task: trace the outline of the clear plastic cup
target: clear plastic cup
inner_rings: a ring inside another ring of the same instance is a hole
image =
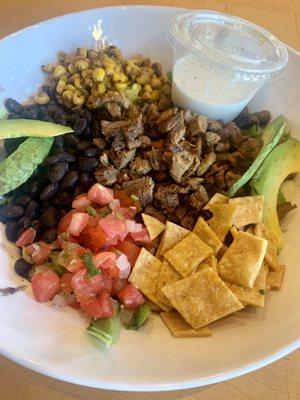
[[[284,45],[274,36],[262,28],[246,20],[226,14],[210,11],[182,11],[173,17],[170,24],[168,39],[173,49],[172,94],[174,103],[179,106],[207,116],[213,119],[221,119],[227,122],[235,118],[249,102],[264,83],[279,77],[288,62],[288,54]]]

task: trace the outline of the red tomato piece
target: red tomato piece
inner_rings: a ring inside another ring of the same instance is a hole
[[[130,284],[117,293],[117,296],[126,309],[127,308],[131,310],[136,310],[139,306],[145,302],[145,301],[142,294],[134,285]]]
[[[102,291],[98,296],[80,304],[82,309],[84,310],[87,315],[95,319],[100,318],[107,318],[113,316],[114,312],[114,310],[112,304],[112,300],[109,295],[109,292],[105,291]]]
[[[44,272],[41,272],[33,276],[32,281],[32,288],[35,299],[39,302],[46,302],[52,299],[59,289],[60,285],[59,278],[53,271],[49,270]]]
[[[112,245],[116,245],[119,240],[123,241],[126,236],[128,232],[127,232],[125,220],[126,219],[117,217],[115,211],[99,221],[99,225],[104,233],[106,238],[106,242],[107,246]]]
[[[120,251],[125,254],[132,267],[133,267],[139,255],[141,249],[135,244],[132,243],[126,240],[122,241],[124,242],[119,242],[115,247]]]
[[[34,240],[36,235],[36,231],[34,228],[30,227],[27,229],[21,234],[16,242],[16,245],[19,247],[23,247],[33,243]]]
[[[95,255],[93,259],[94,259],[94,264],[99,268],[101,268],[101,270],[104,276],[112,278],[119,277],[119,270],[116,265],[117,259],[117,255],[113,252],[107,251]]]
[[[127,279],[116,278],[114,279],[113,280],[113,284],[111,292],[112,295],[115,295],[124,288],[127,284]]]
[[[150,238],[149,234],[146,228],[145,227],[139,232],[131,232],[130,234],[135,241],[145,244],[151,244],[152,242]]]
[[[89,215],[86,213],[76,213],[74,214],[73,214],[69,225],[66,230],[67,232],[74,236],[78,236],[88,223],[89,221]]]
[[[72,273],[67,273],[63,275],[62,276],[60,279],[60,284],[61,290],[65,293],[69,294],[73,292],[73,289],[71,283],[72,278],[74,274]]]
[[[40,265],[44,263],[49,257],[51,253],[51,245],[48,244],[42,241],[31,244],[25,248],[28,255],[32,258],[32,260],[36,265]]]
[[[108,277],[105,277],[104,274],[98,274],[89,279],[89,283],[90,287],[92,287],[96,294],[101,292],[102,290],[106,290],[109,292],[111,291],[112,287],[112,279]]]
[[[71,280],[71,285],[74,290],[76,297],[79,302],[88,300],[89,299],[95,296],[96,292],[94,288],[91,286],[87,276],[87,271],[86,269],[82,269],[74,275],[73,276]]]
[[[69,271],[73,273],[75,273],[79,271],[84,268],[85,268],[85,266],[84,262],[80,259],[74,259],[68,264],[69,265],[65,268]]]
[[[136,207],[132,206],[128,207],[121,207],[117,209],[123,216],[124,218],[128,220],[132,220],[134,219],[137,212],[137,211]]]
[[[73,215],[77,213],[83,212],[86,210],[82,209],[74,209],[70,211],[67,214],[62,217],[59,223],[58,228],[58,234],[60,234],[66,231],[69,226]]]
[[[76,197],[72,203],[72,208],[79,209],[85,208],[89,206],[91,203],[91,202],[87,194],[85,193],[82,194]]]
[[[106,243],[106,237],[103,231],[100,226],[96,226],[98,227],[92,228],[87,232],[80,235],[80,240],[83,245],[88,248],[94,252],[95,252],[99,251],[105,247]]]
[[[91,202],[93,202],[99,204],[103,206],[109,204],[112,200],[113,202],[114,198],[112,190],[105,187],[98,183],[97,183],[92,186],[88,192],[88,196]]]

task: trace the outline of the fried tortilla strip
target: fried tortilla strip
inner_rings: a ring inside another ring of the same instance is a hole
[[[207,223],[221,241],[224,242],[226,236],[230,229],[233,224],[233,217],[235,209],[235,205],[231,204],[212,204],[209,208],[213,215],[207,222]]]
[[[222,247],[222,243],[218,237],[215,233],[209,226],[202,217],[199,217],[193,231],[201,240],[213,249],[215,254],[217,254],[221,248]]]
[[[189,233],[188,235],[179,242],[170,250],[165,253],[165,257],[181,276],[186,277],[190,275],[196,271],[197,266],[214,253],[213,252],[212,248],[205,244],[198,236],[193,233]]]
[[[244,306],[249,305],[262,308],[264,305],[265,299],[266,285],[266,281],[267,273],[266,269],[263,265],[254,283],[253,288],[245,288],[234,284],[226,283],[230,290],[235,294],[238,299]]]
[[[217,265],[218,273],[221,278],[227,282],[248,288],[252,288],[262,265],[268,243],[266,240],[244,232],[238,232],[232,243]]]
[[[212,330],[208,327],[203,327],[199,329],[194,329],[176,312],[162,312],[161,317],[163,321],[173,336],[177,338],[187,338],[206,337],[211,336]]]
[[[279,269],[275,271],[271,270],[269,272],[267,276],[267,287],[271,288],[273,290],[278,290],[281,288],[283,281],[286,269],[287,268],[283,265],[279,265]]]
[[[161,262],[144,248],[142,248],[140,253],[133,268],[128,280],[134,285],[146,296],[153,302],[159,306],[162,310],[166,311],[170,310],[165,305],[159,302],[156,295],[157,289],[157,285],[159,273],[161,266]]]
[[[268,245],[265,257],[265,260],[269,266],[272,270],[276,271],[280,270],[280,267],[278,261],[278,246],[277,239],[276,235],[269,231],[263,223],[259,223],[255,225],[254,230],[254,234],[259,237],[264,238],[268,241]]]
[[[165,226],[162,222],[155,218],[149,215],[143,213],[142,216],[144,223],[147,229],[151,240],[155,239],[158,236],[164,231],[165,227]]]
[[[236,228],[240,229],[250,224],[262,223],[263,210],[264,196],[249,196],[243,197],[233,198],[229,200],[229,204],[232,204],[236,206],[233,217],[233,224]]]
[[[163,286],[176,282],[182,278],[181,276],[172,266],[166,259],[164,259],[161,266],[160,271],[158,278],[157,289],[157,297],[159,301],[163,303],[172,308],[173,308],[172,305],[161,290]]]
[[[215,193],[213,196],[205,206],[204,209],[209,209],[211,205],[216,204],[227,204],[229,202],[229,198],[228,197],[223,195],[219,193]]]
[[[243,308],[243,306],[236,297],[214,271],[212,268],[205,268],[205,269],[175,283],[163,287],[162,290],[173,306],[181,315],[194,329],[198,329],[207,325],[227,315],[235,312]]]
[[[184,228],[169,221],[167,221],[166,224],[162,239],[158,248],[156,255],[156,257],[160,258],[177,243],[190,233],[190,231]]]
[[[208,267],[211,267],[217,274],[217,262],[218,262],[217,258],[213,255],[211,256],[210,256],[203,262],[197,267],[196,272],[198,272]]]

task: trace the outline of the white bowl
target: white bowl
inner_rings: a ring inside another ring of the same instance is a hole
[[[216,323],[212,337],[195,339],[176,339],[172,337],[158,317],[154,317],[138,332],[123,330],[118,343],[108,350],[98,347],[98,343],[90,339],[85,332],[87,321],[77,312],[71,309],[59,311],[46,304],[39,304],[34,301],[29,284],[27,290],[8,297],[0,297],[0,352],[5,356],[33,370],[63,380],[83,385],[116,390],[148,391],[182,389],[210,384],[239,376],[269,364],[299,347],[300,341],[300,274],[298,260],[300,213],[294,212],[286,222],[285,247],[279,259],[288,267],[282,291],[268,293],[265,308],[240,312],[230,318]],[[23,102],[41,83],[44,77],[40,71],[40,65],[54,60],[57,50],[63,49],[69,51],[80,46],[94,47],[91,31],[100,21],[103,31],[109,42],[117,45],[128,55],[139,52],[163,63],[167,70],[171,67],[172,54],[166,40],[166,32],[169,19],[179,9],[171,8],[134,6],[96,9],[64,16],[41,23],[11,35],[0,42],[0,104],[6,97],[13,97]],[[282,112],[288,118],[294,136],[300,135],[300,116],[299,112],[300,96],[300,55],[289,48],[290,61],[285,74],[282,78],[265,86],[251,103],[252,110],[270,109],[274,117]],[[25,283],[13,272],[13,256],[18,255],[15,247],[7,242],[2,231],[0,255],[0,287],[15,286]],[[295,201],[299,201],[300,193],[298,189]]]

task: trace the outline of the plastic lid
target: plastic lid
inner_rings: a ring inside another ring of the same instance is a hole
[[[203,63],[203,57],[212,65],[231,70],[237,78],[257,82],[261,82],[273,79],[279,76],[288,62],[288,54],[286,48],[277,38],[267,31],[260,27],[248,21],[237,17],[222,13],[210,11],[182,11],[174,16],[171,21],[169,33],[169,39],[170,43],[174,49],[179,49],[191,53],[196,62],[197,59]]]

